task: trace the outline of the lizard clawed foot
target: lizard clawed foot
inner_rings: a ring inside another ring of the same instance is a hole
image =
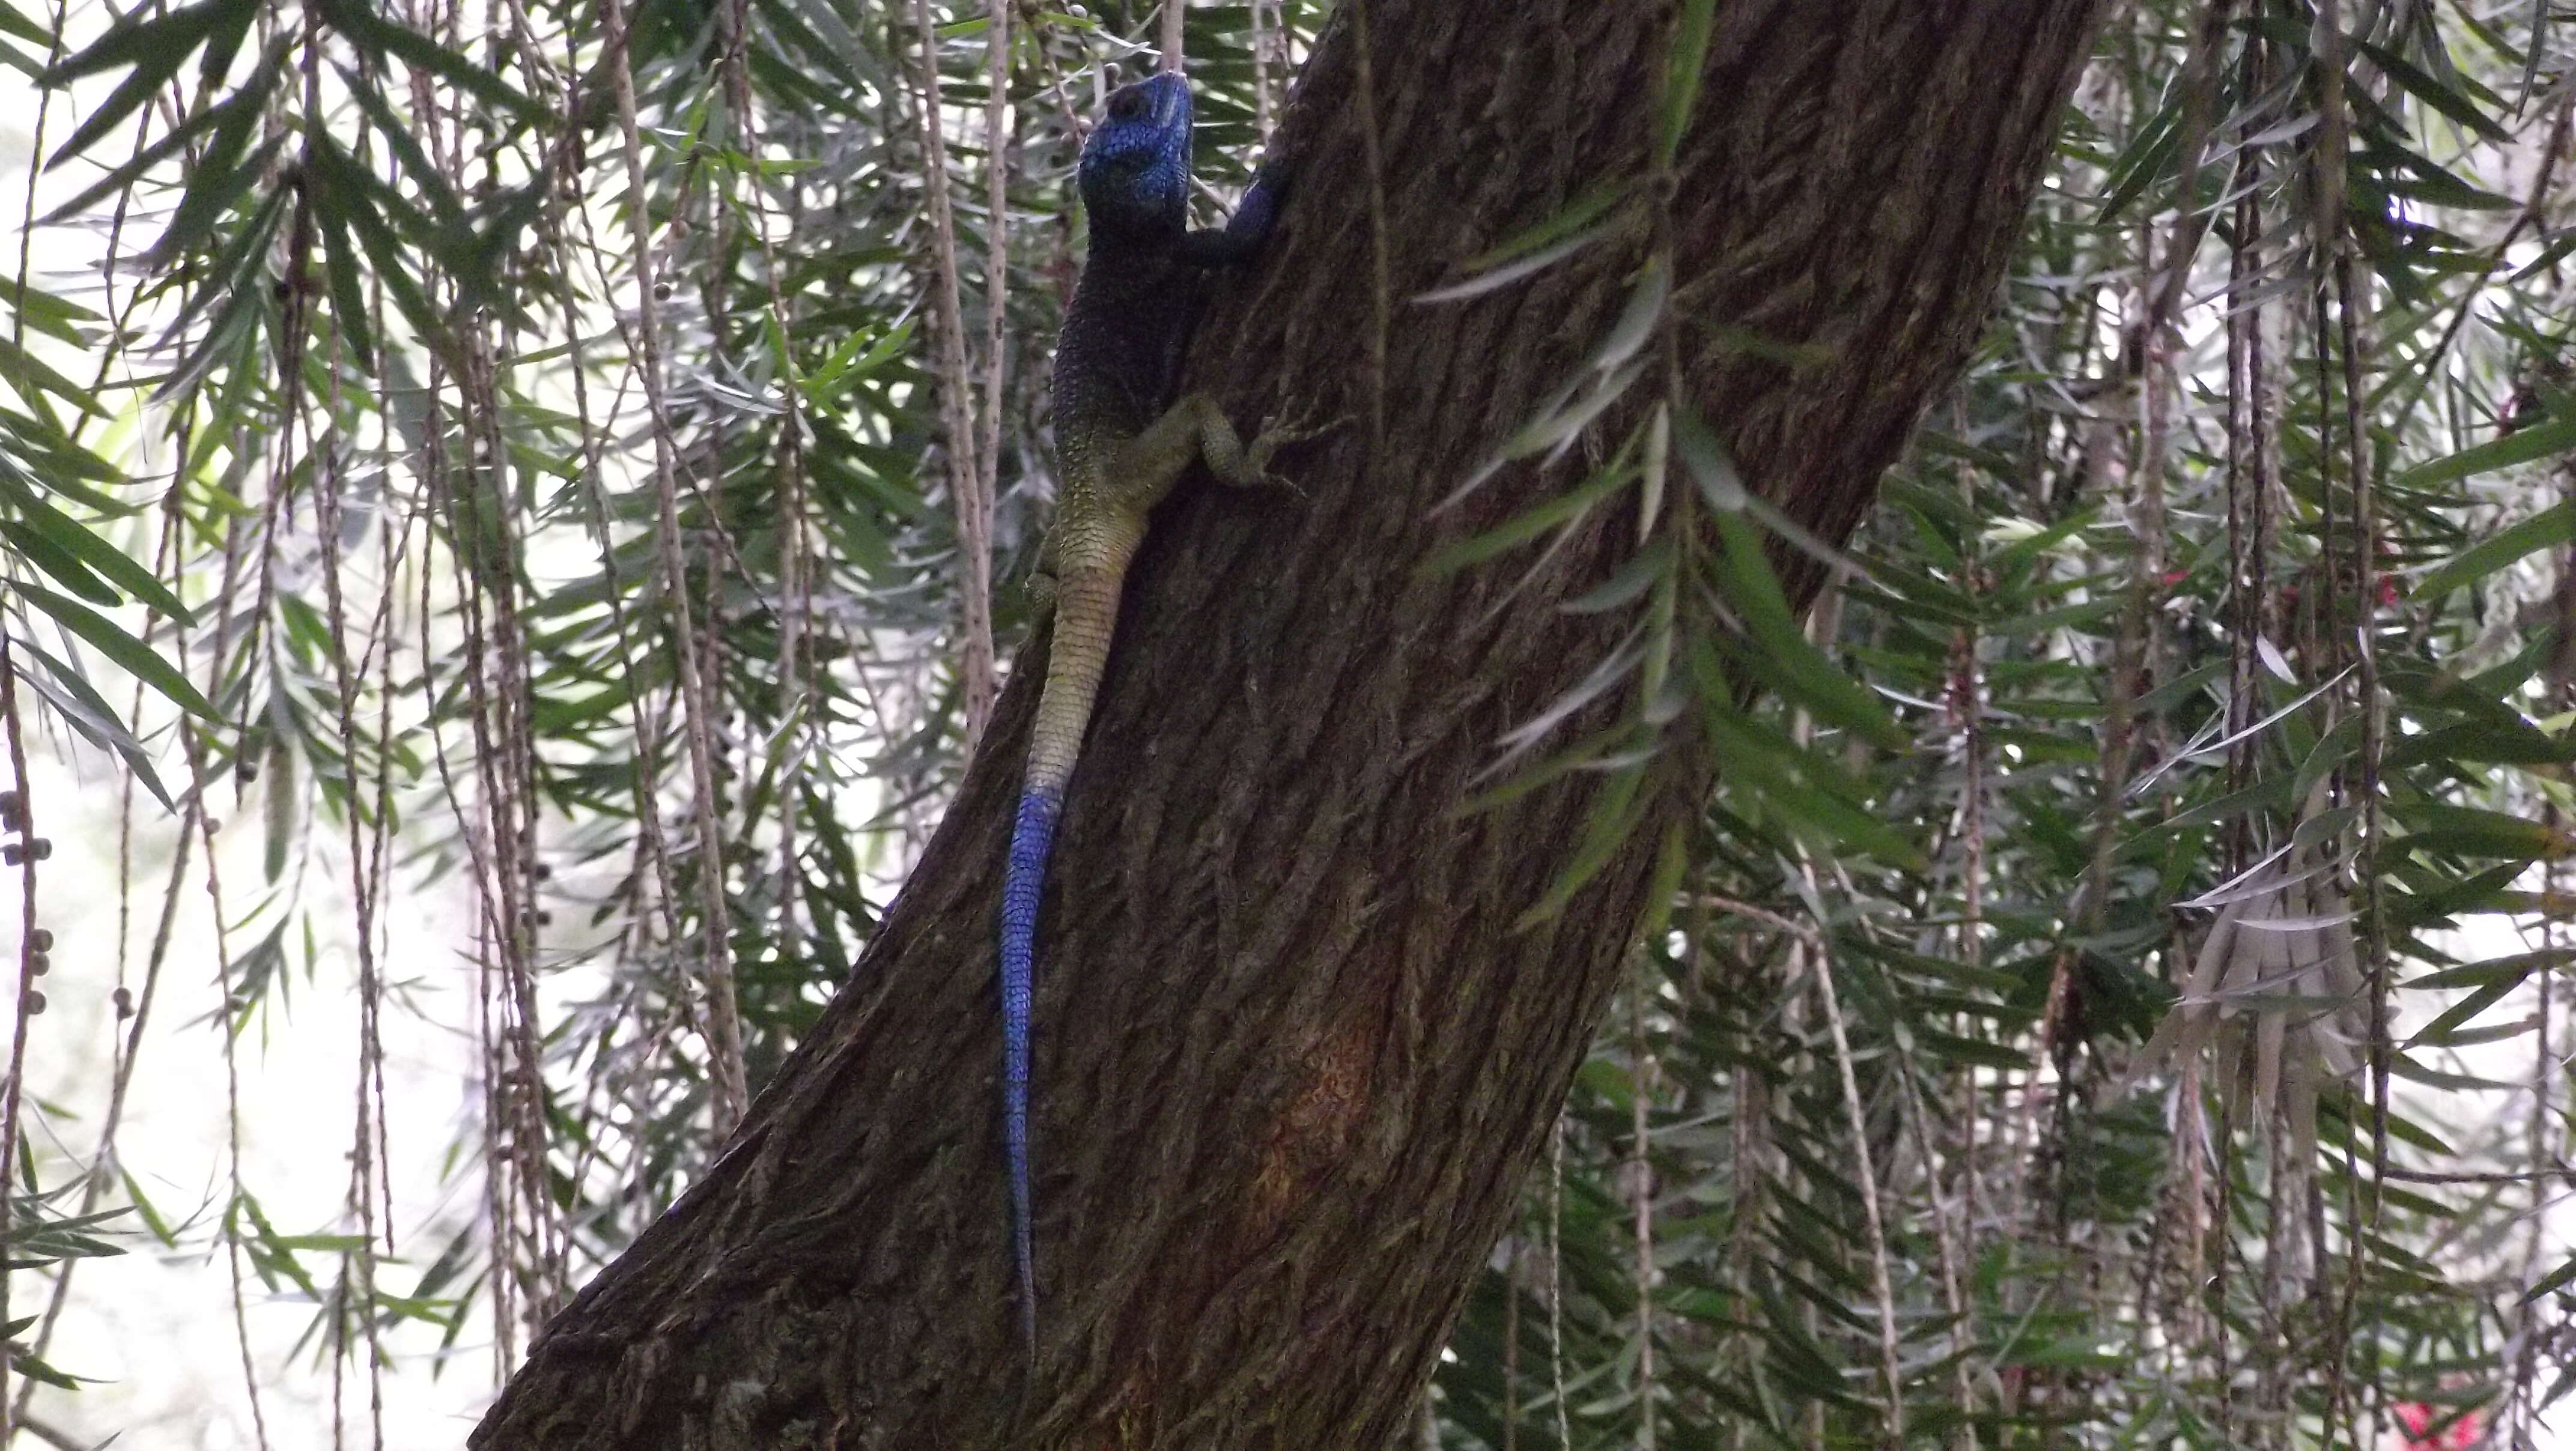
[[[1058,592],[1056,579],[1053,574],[1041,570],[1030,574],[1025,585],[1025,596],[1034,622],[1042,627],[1051,620]]]
[[[1306,497],[1304,490],[1292,480],[1271,472],[1267,466],[1277,450],[1337,431],[1351,421],[1347,415],[1318,423],[1309,422],[1311,415],[1301,414],[1286,423],[1265,419],[1260,431],[1246,451],[1246,464],[1264,485],[1285,489],[1301,498]]]

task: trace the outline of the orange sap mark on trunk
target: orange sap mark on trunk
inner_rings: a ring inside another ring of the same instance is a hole
[[[1272,1123],[1254,1182],[1249,1223],[1250,1243],[1265,1243],[1343,1157],[1368,1098],[1375,1055],[1376,1030],[1384,1017],[1375,1011],[1349,1011],[1309,1057],[1304,1085]]]
[[[1150,1384],[1142,1370],[1130,1372],[1111,1396],[1107,1409],[1067,1444],[1084,1448],[1088,1451],[1130,1451],[1153,1442],[1158,1426]]]

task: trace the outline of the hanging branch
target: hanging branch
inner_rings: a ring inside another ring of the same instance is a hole
[[[1653,1278],[1655,1242],[1649,1105],[1656,1072],[1646,1039],[1645,1011],[1647,960],[1642,958],[1632,970],[1630,993],[1631,1146],[1628,1164],[1635,1257],[1637,1359],[1633,1385],[1639,1408],[1638,1451],[1655,1451],[1656,1441]]]
[[[2117,376],[2120,403],[2139,407],[2137,444],[2129,474],[2137,493],[2133,528],[2140,544],[2107,680],[2100,776],[2090,867],[2079,888],[2075,932],[2095,932],[2108,905],[2112,851],[2117,837],[2120,804],[2133,767],[2136,699],[2151,689],[2158,663],[2156,602],[2164,585],[2163,473],[2174,340],[2170,335],[2208,219],[2200,206],[2199,189],[2219,74],[2218,56],[2235,0],[2214,0],[2204,9],[2183,83],[2187,88],[2178,184],[2179,208],[2160,257],[2151,231],[2143,240],[2137,315],[2125,325]],[[2019,1133],[2030,1142],[2043,1067],[2056,1048],[2072,982],[2073,947],[2056,953],[2022,1108]],[[2106,467],[2111,450],[2106,438],[2095,458]]]
[[[1013,128],[1009,89],[1012,67],[1011,0],[989,0],[986,139],[987,220],[985,373],[983,395],[983,429],[978,450],[979,551],[969,563],[970,646],[975,635],[971,615],[981,613],[983,648],[990,654],[990,591],[992,514],[1000,492],[1000,460],[1007,364],[1005,332],[1011,214],[1008,195]],[[994,668],[989,657],[983,665],[988,676]],[[970,743],[980,737],[980,728],[970,731]]]
[[[1865,1109],[1858,1087],[1845,1027],[1832,977],[1833,961],[1820,934],[1801,934],[1810,953],[1820,1006],[1832,1040],[1852,1144],[1859,1194],[1862,1200],[1871,1259],[1872,1283],[1877,1300],[1882,1368],[1888,1396],[1884,1438],[1888,1451],[1899,1451],[1904,1442],[1904,1415],[1899,1347],[1889,1256],[1879,1196],[1878,1181],[1869,1146]],[[1801,865],[1812,885],[1814,875],[1812,865]]]
[[[2389,1104],[2393,1057],[2385,918],[2381,896],[2382,784],[2385,720],[2377,651],[2379,541],[2369,437],[2362,412],[2366,324],[2357,314],[2367,305],[2357,286],[2344,205],[2344,165],[2350,141],[2340,0],[2320,0],[2314,31],[2322,93],[2313,243],[2329,264],[2340,334],[2345,460],[2356,591],[2351,611],[2359,733],[2358,770],[2361,822],[2354,866],[2368,1007],[2367,1065],[2370,1082],[2370,1177],[2363,1183],[2360,1223],[2349,1227],[2352,1247],[2338,1325],[2349,1325],[2359,1301],[2363,1245],[2380,1233],[2385,1179],[2389,1168]],[[2346,1339],[2337,1338],[2329,1397],[2329,1420],[2342,1401]],[[2374,1422],[2385,1393],[2378,1380],[2379,1357],[2368,1356]],[[2330,341],[2321,326],[2316,342],[2321,364]]]
[[[784,412],[780,427],[777,503],[781,549],[779,591],[778,730],[798,740],[786,753],[791,760],[805,755],[812,739],[809,629],[812,615],[812,588],[806,513],[806,444],[809,431],[802,391],[788,378],[776,390]],[[749,0],[731,0],[723,55],[726,92],[741,152],[755,157],[760,151],[748,56]],[[800,929],[796,914],[804,880],[798,866],[798,812],[783,802],[778,814],[777,918],[781,940],[773,946],[783,955],[793,952]],[[752,240],[761,260],[770,325],[782,348],[792,348],[791,318],[781,281],[782,268],[769,234],[769,202],[755,175],[748,210]],[[792,353],[777,360],[782,371],[793,366]],[[1006,15],[1007,0],[996,8]]]
[[[131,920],[132,852],[135,777],[128,772],[120,783],[117,984],[111,995],[111,1006],[124,1031],[110,1030],[111,1071],[106,1105],[86,1172],[76,1218],[95,1214],[115,1179],[117,1144],[135,1070],[171,944],[195,838],[190,818],[202,805],[194,797],[184,806],[140,994],[124,985]],[[57,1265],[49,1298],[26,1354],[43,1361],[67,1303],[78,1258]],[[155,555],[154,577],[168,584],[177,578],[174,561],[179,523],[178,489],[168,490]],[[7,1413],[23,1426],[38,1381],[23,1379]],[[52,936],[40,928],[24,937],[36,952],[50,952]],[[140,719],[146,687],[138,678],[126,718]],[[0,1210],[0,1261],[4,1263],[9,1221]],[[151,646],[162,618],[156,615],[143,635]],[[6,1315],[6,1287],[0,1287],[0,1315]],[[5,1384],[6,1368],[0,1368],[0,1384]]]
[[[698,636],[693,623],[677,503],[677,460],[663,384],[650,217],[628,49],[628,16],[623,0],[603,0],[602,15],[606,22],[605,61],[616,101],[628,188],[637,299],[636,330],[641,373],[653,430],[659,551],[685,705],[685,727],[700,844],[699,869],[714,1141],[722,1142],[742,1116],[748,1098],[723,882],[725,842],[716,814],[713,732],[714,701],[700,670]]]
[[[43,839],[35,836],[31,789],[16,688],[16,674],[7,633],[0,630],[0,730],[4,730],[13,787],[0,797],[0,832],[16,833],[9,854],[19,869],[21,943],[7,1078],[0,1090],[0,1263],[6,1263],[18,1216],[14,1194],[27,1044],[31,1018],[43,1008],[46,1000],[35,984],[43,957],[37,924],[37,864]],[[0,1335],[0,1445],[4,1445],[20,1411],[8,1394],[7,1376],[14,1368],[14,1336]],[[8,1274],[0,1272],[0,1326],[12,1325]]]
[[[214,834],[217,822],[203,809],[209,786],[206,755],[212,727],[183,721],[180,734],[189,774],[191,806],[182,828],[194,832],[203,860],[204,891],[210,918],[208,935],[217,970],[219,1038],[225,1085],[225,1175],[227,1198],[222,1230],[230,1295],[229,1307],[247,1403],[252,1417],[256,1444],[264,1451],[269,1446],[263,1402],[248,1329],[239,1219],[246,1197],[242,1172],[240,1093],[237,1042],[245,1001],[237,992]],[[201,692],[209,700],[219,699],[226,653],[222,646],[229,633],[239,575],[241,529],[226,530],[225,568],[219,594],[222,605],[215,648],[207,654],[208,688]],[[175,651],[183,661],[189,652],[183,629]],[[189,456],[184,429],[179,457]]]
[[[638,646],[610,525],[611,503],[606,483],[607,433],[594,415],[579,296],[570,263],[577,249],[569,227],[580,228],[579,254],[590,263],[602,296],[613,296],[613,267],[580,201],[581,181],[573,144],[581,128],[569,125],[546,153],[553,184],[548,187],[534,230],[556,265],[544,268],[568,328],[571,365],[568,369],[580,452],[584,519],[598,554],[616,664],[627,679],[639,678]],[[628,778],[637,837],[637,872],[652,882],[649,910],[640,907],[630,919],[629,934],[648,934],[658,925],[661,942],[677,953],[680,934],[676,913],[679,895],[656,790],[664,758],[664,715],[653,706],[661,692],[638,690],[627,692],[635,747]],[[519,54],[525,70],[558,92],[566,88],[560,76],[531,38],[525,38]],[[580,36],[568,33],[564,43],[577,51]],[[790,533],[790,546],[801,546],[801,529]],[[790,547],[789,561],[801,559],[801,548]]]
[[[0,723],[5,729],[15,791],[0,809],[0,828],[20,831],[21,941],[18,990],[4,1103],[0,1103],[0,1447],[8,1446],[24,1412],[32,1380],[12,1398],[8,1380],[14,1370],[15,1338],[6,1328],[14,1323],[10,1290],[13,1277],[7,1272],[17,1216],[9,1185],[15,1181],[28,1020],[45,1001],[32,982],[37,973],[36,875],[30,792],[15,685],[15,672],[4,628],[0,630]],[[33,125],[16,276],[18,306],[13,313],[13,341],[22,350],[38,182],[52,91],[41,90]],[[55,0],[47,65],[60,63],[67,0]],[[47,1311],[43,1330],[49,1334],[62,1302],[59,1291]]]
[[[344,806],[351,905],[359,971],[355,1113],[347,1203],[361,1226],[356,1247],[343,1253],[343,1277],[358,1279],[357,1310],[366,1344],[371,1420],[376,1446],[383,1443],[383,1349],[377,1283],[377,1236],[381,1227],[389,1254],[392,1249],[391,1195],[388,1190],[379,1213],[377,1166],[390,1156],[381,1111],[383,1085],[382,976],[378,955],[379,901],[368,848],[372,841],[375,862],[383,861],[389,829],[389,764],[393,746],[382,729],[374,743],[378,767],[376,801],[371,811],[361,790],[360,745],[356,717],[360,675],[349,654],[349,618],[342,581],[343,473],[337,426],[343,407],[344,329],[333,329],[326,368],[329,385],[319,438],[308,436],[307,457],[318,467],[314,525],[322,547],[330,662],[336,687],[334,719],[348,788]],[[391,646],[389,611],[394,585],[389,571],[382,585],[370,640]],[[335,1355],[335,1428],[339,1368],[348,1354],[344,1341]],[[346,1313],[334,1315],[335,1333],[345,1337]]]
[[[1566,1112],[1560,1108],[1551,1128],[1548,1213],[1548,1269],[1547,1298],[1552,1410],[1558,1447],[1571,1448],[1572,1444],[1568,1423],[1566,1361],[1563,1331],[1563,1203],[1565,1178]]]
[[[991,616],[992,498],[983,485],[988,475],[978,455],[974,394],[964,332],[957,243],[950,201],[944,134],[944,103],[938,61],[938,35],[926,0],[914,0],[913,13],[919,36],[920,135],[924,158],[924,181],[931,226],[934,275],[932,293],[938,380],[948,479],[956,520],[960,553],[961,630],[960,687],[964,719],[960,768],[969,763],[989,719],[997,675]],[[991,401],[998,412],[998,389]]]

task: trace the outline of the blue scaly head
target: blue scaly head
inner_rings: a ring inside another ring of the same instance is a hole
[[[1088,138],[1079,161],[1079,186],[1095,240],[1167,242],[1186,233],[1192,161],[1192,101],[1187,83],[1178,73],[1164,72],[1117,89],[1108,99],[1105,117]]]

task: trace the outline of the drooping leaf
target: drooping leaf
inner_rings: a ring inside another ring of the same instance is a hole
[[[87,605],[32,584],[20,583],[14,589],[24,603],[46,614],[122,668],[188,712],[210,720],[216,716],[213,708],[186,678],[158,652]]]

